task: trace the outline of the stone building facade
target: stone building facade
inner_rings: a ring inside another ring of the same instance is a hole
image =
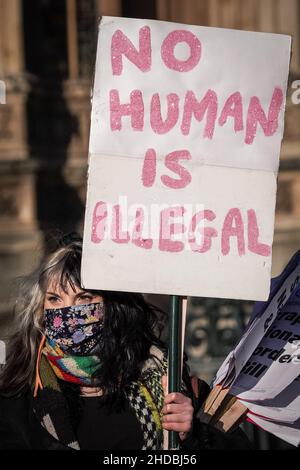
[[[300,106],[292,103],[292,83],[300,77],[300,0],[149,0],[145,2],[137,0],[0,0],[0,84],[5,84],[6,104],[0,98],[0,338],[5,336],[8,330],[12,313],[13,297],[12,279],[31,270],[43,250],[50,233],[60,231],[82,230],[85,200],[90,109],[90,92],[92,83],[97,34],[98,17],[104,15],[149,18],[201,25],[288,34],[294,36],[285,130],[279,175],[273,262],[273,274],[277,274],[300,245]],[[224,356],[238,339],[251,311],[251,303],[223,301],[214,299],[191,299],[187,329],[187,351],[195,371],[201,366],[202,377],[209,379]],[[261,447],[270,445],[266,442]]]

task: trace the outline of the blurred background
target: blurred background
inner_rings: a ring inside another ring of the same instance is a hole
[[[300,104],[292,103],[292,83],[300,77],[300,0],[24,0],[0,0],[0,80],[6,89],[6,104],[0,104],[0,339],[6,337],[9,332],[14,300],[13,279],[27,273],[33,268],[54,234],[61,232],[82,231],[85,204],[90,110],[90,92],[92,84],[96,50],[98,19],[101,15],[134,17],[164,20],[199,25],[288,34],[294,36],[284,137],[278,183],[275,235],[273,250],[273,275],[277,275],[300,245]],[[186,348],[192,372],[210,381],[222,361],[241,336],[252,309],[251,302],[224,301],[215,299],[190,298],[186,334]],[[260,448],[287,448],[282,442],[249,426],[247,432]],[[159,301],[167,308],[166,296]]]

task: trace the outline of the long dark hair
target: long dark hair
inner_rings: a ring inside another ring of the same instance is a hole
[[[38,346],[43,334],[43,306],[46,290],[50,280],[54,280],[65,290],[70,286],[74,289],[81,286],[80,273],[81,269],[82,239],[76,234],[71,236],[63,237],[54,251],[46,256],[35,271],[24,279],[20,291],[20,296],[17,302],[15,323],[16,331],[9,341],[8,348],[7,362],[0,374],[0,395],[11,396],[21,393],[26,386],[33,386],[35,375],[35,364],[37,356]],[[146,301],[142,294],[122,292],[102,291],[93,291],[103,297],[105,308],[103,336],[103,340],[96,353],[101,360],[101,365],[94,376],[95,384],[103,389],[105,395],[116,398],[120,396],[125,387],[140,376],[143,364],[150,356],[150,349],[153,344],[162,349],[166,348],[160,338],[164,325],[165,315],[163,311]],[[67,384],[63,385],[68,388]]]

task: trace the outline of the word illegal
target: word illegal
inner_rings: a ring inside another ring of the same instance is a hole
[[[212,246],[212,239],[220,236],[222,255],[228,255],[230,251],[230,241],[232,237],[236,239],[239,256],[246,255],[245,230],[247,231],[248,250],[253,253],[268,257],[271,253],[271,247],[259,241],[259,231],[255,209],[248,209],[247,214],[247,224],[245,224],[239,208],[231,208],[226,215],[222,226],[221,235],[215,227],[205,226],[200,228],[204,239],[199,243],[196,238],[196,231],[204,221],[213,222],[216,218],[216,214],[211,210],[201,210],[194,214],[188,227],[184,223],[183,218],[186,209],[182,206],[173,206],[160,211],[159,218],[159,234],[158,247],[160,251],[173,252],[181,252],[186,248],[183,241],[173,239],[174,235],[180,235],[188,233],[188,241],[189,247],[193,252],[204,253],[208,252]],[[110,239],[117,244],[127,244],[131,241],[137,247],[148,250],[153,248],[153,238],[144,238],[143,229],[145,221],[145,213],[142,207],[136,210],[132,233],[122,229],[122,213],[120,204],[112,206]],[[95,204],[92,221],[91,240],[94,244],[99,244],[106,238],[108,211],[108,206],[106,202],[100,201]]]

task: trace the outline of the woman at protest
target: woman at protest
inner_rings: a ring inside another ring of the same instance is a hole
[[[163,324],[163,312],[146,302],[141,294],[101,291],[88,291],[81,287],[80,273],[82,246],[81,238],[73,235],[62,238],[55,251],[46,256],[35,271],[24,280],[16,306],[16,330],[9,343],[6,363],[0,374],[0,450],[12,449],[67,450],[75,449],[90,450],[157,450],[163,448],[163,429],[177,431],[181,447],[189,449],[246,447],[240,436],[230,436],[201,425],[195,418],[194,408],[198,407],[209,392],[209,388],[203,381],[197,384],[197,403],[185,366],[181,393],[165,394],[164,388],[167,369],[166,348],[159,338]]]

